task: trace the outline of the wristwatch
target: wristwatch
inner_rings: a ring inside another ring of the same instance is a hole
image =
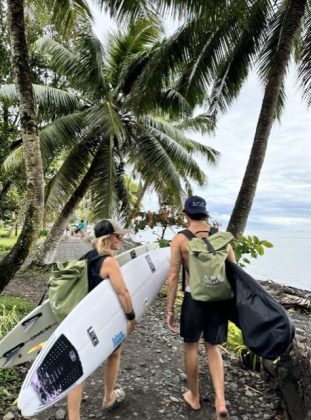
[[[125,313],[127,320],[131,321],[135,319],[136,316],[134,310],[130,311],[132,312],[126,313]]]

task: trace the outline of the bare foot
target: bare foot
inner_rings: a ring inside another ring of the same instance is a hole
[[[188,405],[189,405],[191,409],[197,411],[201,409],[200,401],[199,398],[194,398],[192,392],[189,390],[183,394],[183,398]]]
[[[219,404],[216,400],[215,402],[216,414],[216,420],[229,420],[229,415],[226,407],[225,402],[220,402]]]

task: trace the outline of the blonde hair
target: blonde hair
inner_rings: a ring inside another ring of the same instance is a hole
[[[99,255],[108,255],[106,254],[113,256],[114,254],[114,252],[111,248],[111,239],[112,235],[104,235],[104,236],[97,238],[95,238],[94,244],[94,248],[95,248]]]

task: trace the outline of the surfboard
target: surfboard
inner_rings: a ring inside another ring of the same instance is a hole
[[[31,416],[46,409],[65,396],[72,389],[87,378],[124,340],[127,334],[127,321],[117,296],[108,280],[105,280],[93,290],[78,304],[53,333],[48,342],[35,360],[24,381],[18,399],[18,406],[23,416]],[[141,318],[159,291],[168,274],[170,248],[160,248],[151,251],[134,259],[121,267],[122,273],[131,295],[137,319]]]
[[[59,324],[54,317],[50,307],[49,300],[46,300],[21,320],[3,339],[0,343],[0,368],[6,368],[34,360],[37,355],[53,332]],[[121,266],[140,255],[154,249],[160,246],[157,242],[150,242],[119,254],[116,258]]]

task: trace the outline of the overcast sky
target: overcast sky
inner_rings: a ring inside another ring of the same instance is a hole
[[[297,85],[295,69],[291,68],[286,85],[287,100],[281,123],[275,123],[270,138],[264,166],[262,170],[252,211],[249,218],[247,230],[252,229],[260,230],[284,228],[293,229],[311,229],[311,175],[310,171],[311,153],[310,139],[311,135],[311,109],[307,109],[301,98],[301,93]],[[252,143],[261,103],[263,96],[263,91],[254,72],[246,82],[238,98],[228,112],[220,118],[215,136],[193,137],[217,149],[222,154],[217,168],[204,168],[208,176],[209,181],[208,186],[203,189],[194,188],[194,193],[205,197],[211,215],[226,227],[241,184]],[[116,26],[105,16],[97,11],[94,30],[102,40],[107,29],[112,29]],[[158,203],[155,195],[151,195],[144,201],[145,209],[158,210]]]

